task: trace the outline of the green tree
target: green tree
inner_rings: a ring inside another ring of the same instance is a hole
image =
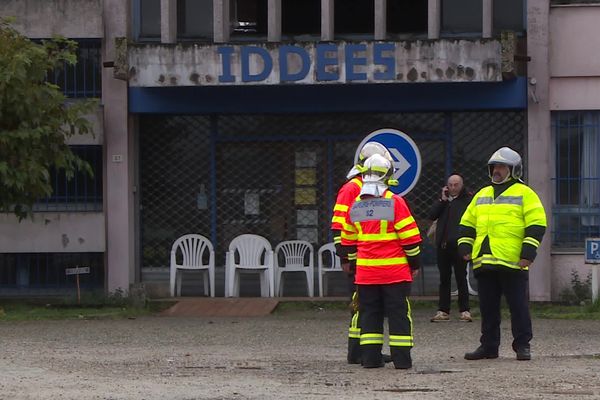
[[[73,154],[66,141],[71,135],[91,133],[91,124],[84,116],[96,107],[96,101],[68,101],[57,86],[45,81],[48,71],[59,69],[65,64],[76,64],[76,42],[60,38],[34,43],[13,28],[10,20],[0,18],[0,212],[13,212],[20,220],[31,215],[34,202],[53,194],[48,169],[65,170],[68,179],[78,170],[91,174],[91,166]]]

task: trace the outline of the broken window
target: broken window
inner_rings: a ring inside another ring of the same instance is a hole
[[[246,36],[263,36],[267,34],[268,29],[267,25],[268,13],[268,7],[267,0],[234,0],[231,5],[232,20],[233,26],[233,32],[232,36],[238,38]]]

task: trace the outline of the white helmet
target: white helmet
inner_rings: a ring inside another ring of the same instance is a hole
[[[367,142],[361,149],[359,155],[359,159],[357,165],[353,166],[351,170],[347,173],[347,179],[350,179],[356,176],[362,172],[364,161],[373,155],[378,154],[384,157],[392,163],[393,163],[393,159],[391,155],[385,146],[377,142]]]
[[[502,147],[492,154],[488,162],[488,174],[491,180],[493,175],[493,166],[497,164],[501,164],[506,165],[510,168],[510,175],[514,179],[521,180],[523,169],[521,156],[515,151],[508,147]],[[504,181],[508,180],[508,178]]]
[[[391,161],[379,154],[374,154],[366,159],[362,167],[362,172],[363,184],[360,195],[370,195],[380,197],[388,187],[387,183],[392,173],[393,173]]]

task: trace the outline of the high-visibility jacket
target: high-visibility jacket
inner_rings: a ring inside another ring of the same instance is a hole
[[[357,198],[346,217],[346,221],[342,234],[343,244],[356,245],[357,251],[356,272],[355,283],[364,285],[373,284],[388,284],[413,280],[407,256],[418,256],[420,251],[418,245],[422,241],[418,227],[403,198],[387,190],[382,197]],[[411,247],[410,251],[404,248]]]
[[[546,216],[542,203],[536,193],[530,188],[524,184],[516,182],[510,186],[496,198],[494,198],[494,187],[490,185],[480,190],[473,198],[462,217],[460,224],[466,228],[462,232],[472,232],[472,234],[464,234],[458,240],[459,246],[464,245],[472,246],[473,268],[477,269],[484,265],[502,266],[515,269],[520,269],[518,263],[521,259],[523,246],[527,245],[537,249],[540,243],[541,238],[527,233],[529,227],[547,227]],[[487,237],[489,245],[482,246]]]
[[[333,211],[333,215],[331,223],[331,229],[341,231],[345,223],[347,213],[362,189],[362,178],[360,177],[355,177],[345,183],[338,192],[335,205]]]

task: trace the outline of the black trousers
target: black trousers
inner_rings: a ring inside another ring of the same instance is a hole
[[[449,313],[451,306],[451,282],[452,270],[453,268],[458,291],[458,306],[460,312],[469,311],[469,297],[467,279],[467,262],[460,257],[455,243],[449,243],[446,248],[440,247],[437,248],[437,263],[440,277],[438,310]]]
[[[384,316],[388,317],[391,357],[396,366],[403,364],[410,359],[410,350],[413,345],[412,322],[408,297],[410,293],[411,285],[410,281],[392,284],[376,285],[357,285],[360,302],[361,345],[362,361],[363,365],[379,365],[382,360],[381,352],[383,343],[384,323]]]
[[[481,327],[481,337],[480,341],[483,347],[492,351],[497,350],[500,344],[500,331],[501,315],[500,310],[502,293],[504,295],[508,304],[511,316],[511,326],[513,338],[512,346],[514,350],[525,348],[529,348],[529,343],[532,338],[532,327],[529,306],[528,271],[514,270],[506,267],[483,265],[476,275],[478,282],[478,289],[482,322]]]

